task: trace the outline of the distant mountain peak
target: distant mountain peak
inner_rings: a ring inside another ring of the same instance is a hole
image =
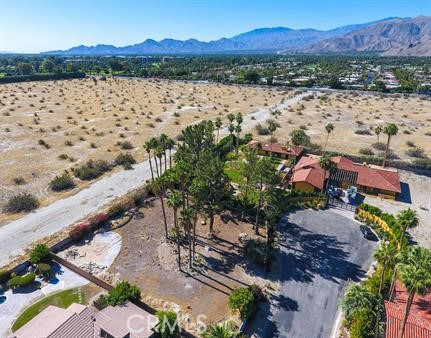
[[[286,27],[275,27],[259,28],[227,38],[223,37],[217,40],[206,42],[192,38],[185,40],[179,40],[168,38],[158,41],[151,39],[147,39],[140,43],[122,47],[116,47],[111,45],[101,44],[90,46],[80,45],[64,51],[51,51],[43,54],[82,55],[122,55],[145,54],[175,54],[186,53],[193,54],[223,52],[282,52],[286,53],[297,52],[322,53],[327,52],[364,51],[380,51],[393,55],[430,55],[431,32],[430,34],[431,16],[420,16],[415,18],[405,18],[391,17],[367,23],[347,25],[325,31],[309,28],[296,30]]]

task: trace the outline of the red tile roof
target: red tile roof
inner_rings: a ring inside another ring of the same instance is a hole
[[[431,338],[431,293],[424,296],[415,295],[406,324],[406,328],[404,338]],[[386,331],[386,338],[398,338],[399,332],[403,318],[408,294],[405,288],[397,281],[395,288],[394,298],[392,302],[385,301],[385,306],[387,318]]]
[[[321,190],[324,188],[324,176],[325,174],[323,169],[319,166],[318,159],[313,157],[303,156],[294,167],[293,175],[290,182],[294,183],[305,182]]]
[[[358,173],[356,184],[367,187],[394,192],[399,193],[401,192],[401,186],[398,172],[386,169],[380,169],[366,165],[356,163],[345,157],[337,156],[330,159],[337,164],[337,169]],[[294,174],[292,178],[292,182],[306,182],[322,190],[324,184],[323,171],[319,166],[318,162],[318,158],[303,156],[298,162],[294,169]]]
[[[249,148],[257,148],[257,145],[260,144],[263,151],[275,153],[280,154],[284,154],[292,156],[300,156],[304,149],[302,147],[296,146],[288,146],[277,143],[268,143],[260,142],[256,140],[253,140],[248,143]]]
[[[404,308],[396,304],[391,302],[385,301],[386,317],[387,317],[386,328],[386,338],[398,338],[400,329],[404,314]],[[405,330],[403,338],[431,338],[431,330],[430,323],[425,321],[415,314],[411,313],[408,318],[406,324]]]

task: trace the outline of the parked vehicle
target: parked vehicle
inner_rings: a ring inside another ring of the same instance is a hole
[[[374,235],[370,228],[364,225],[362,225],[361,224],[360,229],[362,233],[364,238],[369,239],[374,239]]]

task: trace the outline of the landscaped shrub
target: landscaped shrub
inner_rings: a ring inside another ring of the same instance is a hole
[[[110,291],[109,291],[108,295],[101,295],[98,300],[98,302],[101,306],[105,307],[108,305],[114,306],[124,304],[128,300],[138,300],[142,297],[139,288],[135,285],[131,284],[127,281],[121,281]]]
[[[361,308],[356,311],[353,317],[351,326],[350,331],[350,338],[371,338],[375,337],[374,316],[373,311],[369,308]]]
[[[14,289],[14,288],[27,285],[32,283],[35,281],[35,277],[36,277],[34,273],[27,273],[26,275],[20,276],[16,276],[12,278],[7,282],[7,286],[10,288]]]
[[[43,263],[39,263],[37,267],[37,272],[42,275],[46,278],[49,278],[51,274],[52,270],[51,266],[49,264]]]
[[[119,215],[125,211],[125,207],[124,203],[120,202],[116,202],[109,207],[108,212],[109,217],[115,217]]]
[[[69,189],[74,188],[75,184],[72,177],[69,174],[65,173],[64,174],[60,176],[56,176],[49,184],[49,186],[52,190],[56,191],[60,191]]]
[[[42,262],[48,262],[51,258],[51,253],[49,248],[44,244],[37,244],[35,248],[31,251],[30,256],[30,262],[34,264],[38,264]]]
[[[262,126],[259,122],[255,127],[256,131],[258,135],[269,135],[270,133],[270,132],[267,127]]]
[[[89,180],[94,179],[100,176],[104,173],[111,170],[112,169],[110,165],[107,161],[101,160],[94,161],[90,159],[87,163],[78,168],[74,169],[74,172],[75,176],[82,180]]]
[[[246,242],[244,246],[244,253],[246,258],[250,261],[259,265],[260,265],[264,266],[267,262],[268,257],[267,256],[267,249],[266,245],[267,244],[262,241],[251,239]]]
[[[30,211],[38,207],[39,203],[39,202],[36,197],[29,193],[21,193],[10,198],[7,204],[6,209],[8,212]]]
[[[250,288],[238,288],[233,290],[229,296],[228,304],[230,309],[233,310],[239,311],[240,317],[244,320],[249,318],[254,315],[257,309],[257,301],[253,292]]]
[[[123,166],[135,164],[136,162],[136,161],[133,156],[129,153],[124,153],[126,154],[121,153],[116,157],[115,161],[115,165],[123,165]]]
[[[179,327],[177,319],[177,314],[173,311],[157,311],[156,315],[158,319],[157,331],[160,335],[163,338],[178,337],[180,328]]]
[[[69,237],[76,241],[78,241],[84,238],[92,229],[91,225],[87,222],[85,222],[83,223],[77,224],[73,229],[69,231]]]
[[[0,284],[5,283],[10,278],[11,274],[12,273],[8,270],[0,270]]]
[[[424,149],[420,147],[412,147],[414,148],[410,148],[406,151],[406,155],[407,155],[411,157],[420,158],[424,158],[426,157]]]

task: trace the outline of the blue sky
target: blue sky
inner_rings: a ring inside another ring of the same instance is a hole
[[[230,36],[257,28],[283,26],[296,29],[305,28],[328,29],[347,24],[367,22],[391,16],[405,16],[431,15],[431,0],[122,0],[0,0],[0,51],[35,52],[57,49],[66,49],[80,44],[91,45],[102,43],[120,46],[141,42],[148,38],[159,40],[165,38],[187,39],[191,37],[206,41]]]

